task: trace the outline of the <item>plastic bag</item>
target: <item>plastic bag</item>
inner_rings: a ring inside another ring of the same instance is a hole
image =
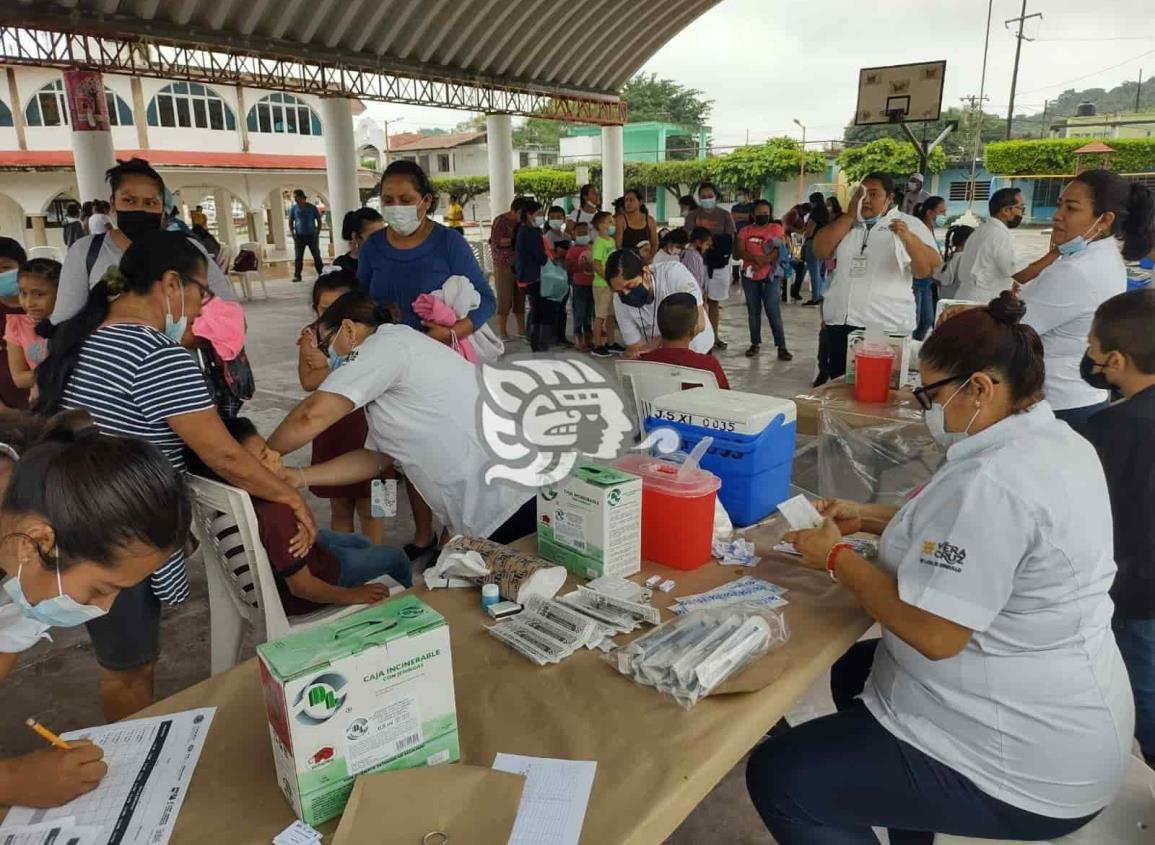
[[[619,672],[674,698],[684,708],[689,709],[751,663],[787,641],[789,634],[781,612],[747,604],[737,604],[691,612],[667,622],[609,654],[605,657]]]
[[[544,298],[557,302],[563,301],[568,293],[568,275],[565,269],[553,261],[548,261],[541,269],[541,294]]]

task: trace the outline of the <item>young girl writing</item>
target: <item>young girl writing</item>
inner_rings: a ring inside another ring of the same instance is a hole
[[[50,315],[54,309],[62,264],[50,259],[37,258],[24,263],[19,270],[19,302],[24,314],[7,314],[5,324],[4,339],[7,347],[8,363],[14,384],[21,389],[29,389],[35,386],[35,368],[48,357],[47,339],[37,336],[35,325]]]
[[[360,517],[361,532],[378,546],[384,542],[384,520],[371,515],[370,482],[336,486],[317,486],[309,488],[313,494],[330,502],[332,531],[353,534],[355,515]],[[356,410],[323,432],[312,443],[312,463],[320,463],[364,447],[368,434],[367,418],[362,410]],[[299,341],[298,373],[301,386],[308,391],[316,390],[332,370],[328,357],[319,349],[315,326],[311,324],[301,331]],[[357,279],[349,272],[336,268],[321,275],[314,284],[312,295],[313,312],[317,318],[342,295],[358,288]]]

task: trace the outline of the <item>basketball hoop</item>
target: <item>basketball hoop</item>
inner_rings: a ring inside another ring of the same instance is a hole
[[[901,123],[907,111],[903,108],[896,108],[894,109],[890,109],[887,113],[889,123]]]
[[[900,124],[936,121],[940,119],[946,61],[930,62],[860,69],[855,117],[855,125],[886,124]]]

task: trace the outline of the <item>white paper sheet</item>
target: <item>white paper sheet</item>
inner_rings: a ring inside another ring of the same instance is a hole
[[[100,827],[82,827],[74,825],[74,819],[67,818],[58,823],[48,823],[24,827],[5,828],[0,836],[0,841],[5,845],[98,845],[106,840]]]
[[[495,770],[524,775],[526,780],[509,845],[578,845],[596,770],[596,761],[576,761],[498,753],[492,766]]]
[[[0,841],[13,828],[61,821],[72,817],[76,825],[100,828],[100,834],[93,844],[148,843],[152,845],[164,845],[170,837],[216,708],[204,708],[163,716],[134,720],[62,734],[64,740],[87,739],[102,747],[110,771],[95,790],[59,808],[50,809],[12,808],[0,828]]]

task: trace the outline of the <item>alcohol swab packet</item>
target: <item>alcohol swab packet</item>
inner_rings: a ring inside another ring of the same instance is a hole
[[[823,517],[806,497],[801,494],[778,504],[778,509],[793,530],[797,531],[818,528],[823,524]]]

